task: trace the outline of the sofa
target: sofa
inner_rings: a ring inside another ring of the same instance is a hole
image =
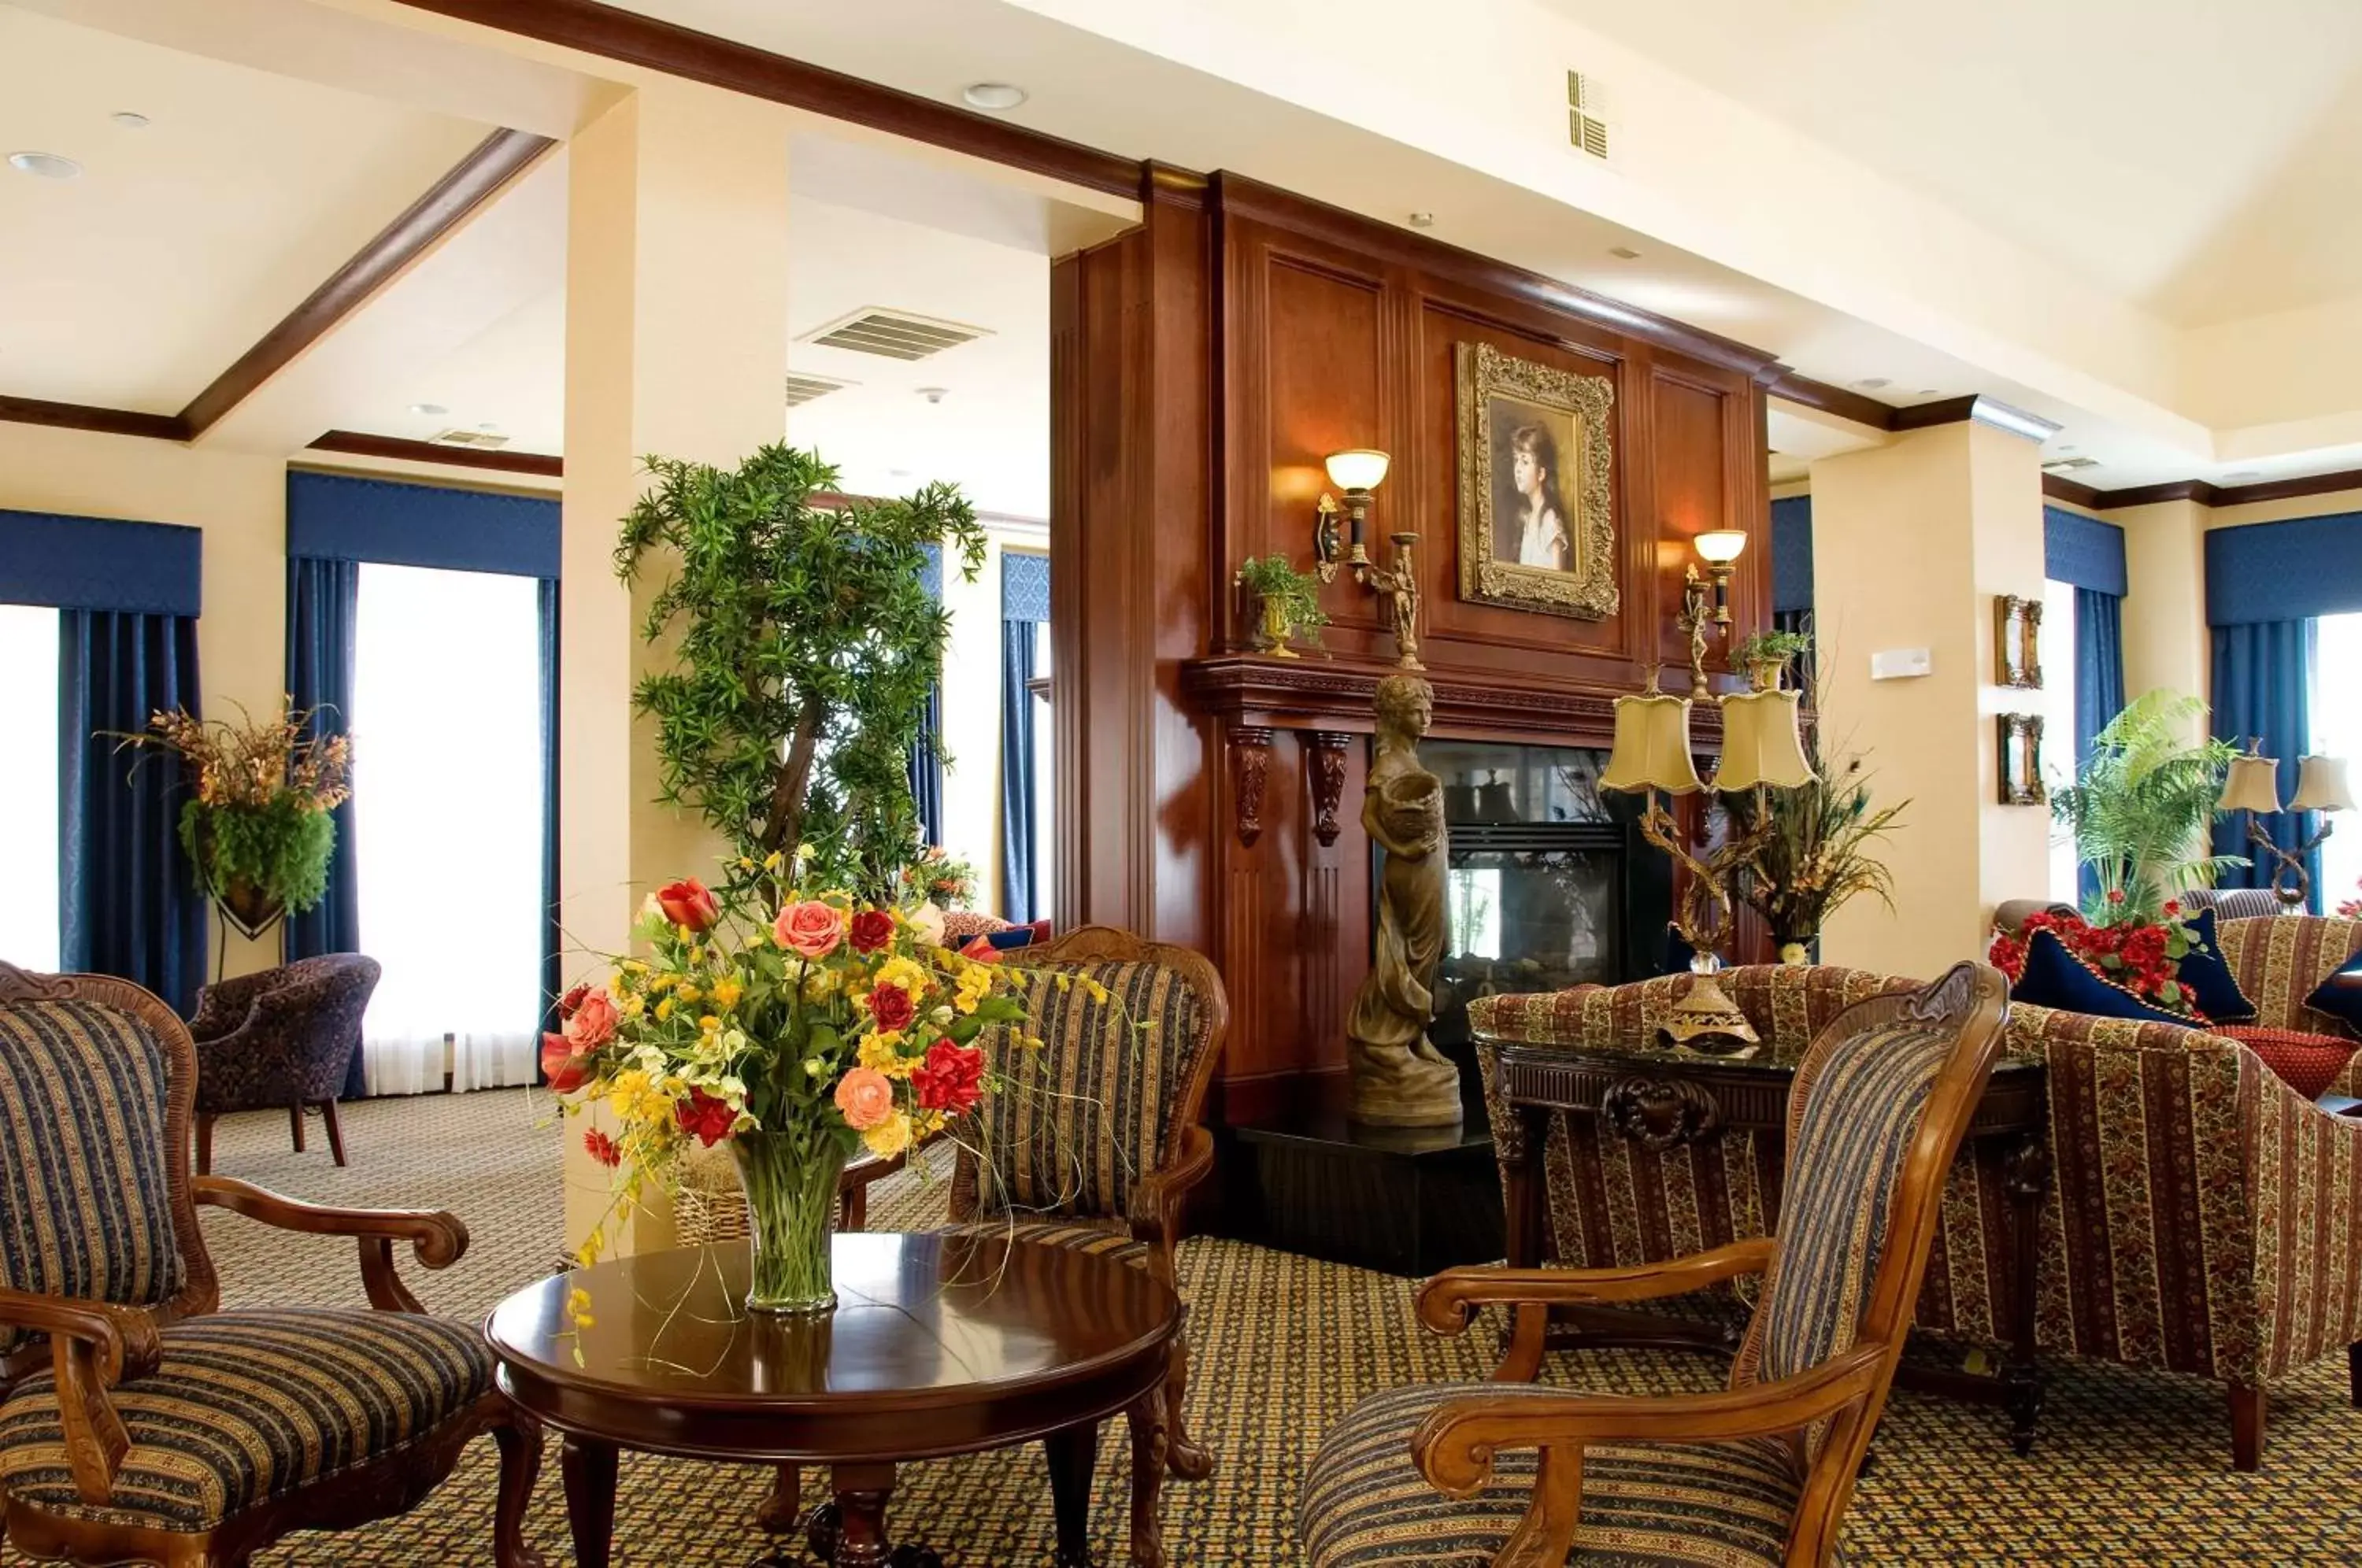
[[[2289,1087],[2248,1048],[2223,1034],[2163,1023],[2109,1020],[2020,1004],[2012,1008],[2003,1057],[2040,1059],[2047,1066],[2049,1187],[2043,1209],[2036,1292],[2036,1343],[2042,1352],[2211,1377],[2226,1385],[2238,1468],[2260,1464],[2268,1386],[2362,1335],[2362,1121],[2331,1114]],[[1545,1154],[1550,1214],[1545,1257],[1571,1267],[1619,1267],[1662,1261],[1768,1230],[1765,1197],[1781,1180],[1777,1152],[1739,1132],[1709,1146],[1652,1154],[1582,1115],[1554,1117]],[[2011,1305],[1999,1282],[2006,1198],[2001,1154],[1990,1148],[1963,1150],[1948,1182],[1942,1226],[1917,1306],[1917,1324],[1939,1335],[1991,1345],[2007,1342]],[[1654,1049],[1657,1022],[1691,984],[1682,974],[1612,988],[1481,999],[1470,1009],[1496,1137],[1508,1112],[1493,1089],[1496,1041],[1635,1051]],[[2224,920],[2218,941],[2265,1027],[2345,1035],[2344,1025],[2302,1006],[2314,986],[2362,946],[2362,923],[2305,916]],[[1844,967],[1748,966],[1723,972],[1722,984],[1780,1062],[1796,1061],[1817,1031],[1854,1000],[1921,982]],[[2330,1094],[2362,1096],[2362,1057],[2341,1070]],[[2362,1404],[2362,1353],[2349,1353]]]

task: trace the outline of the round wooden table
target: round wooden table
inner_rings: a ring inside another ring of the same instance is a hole
[[[579,1568],[608,1568],[619,1449],[724,1461],[830,1465],[837,1511],[813,1547],[840,1568],[879,1568],[896,1558],[884,1524],[897,1463],[1043,1440],[1049,1461],[1061,1568],[1088,1565],[1087,1509],[1100,1421],[1160,1395],[1182,1314],[1177,1297],[1142,1270],[1067,1249],[925,1234],[839,1233],[833,1242],[837,1309],[812,1319],[745,1313],[749,1255],[743,1242],[640,1254],[546,1278],[501,1303],[487,1321],[501,1388],[516,1406],[563,1433],[562,1473]],[[572,1288],[589,1292],[590,1326],[575,1331],[564,1309]]]

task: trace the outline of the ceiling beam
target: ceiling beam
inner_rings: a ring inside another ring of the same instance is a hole
[[[182,415],[160,414],[0,394],[0,420],[56,427],[185,442],[191,435]]]
[[[422,440],[332,429],[309,443],[307,449],[557,478],[563,476],[563,458],[529,452],[470,448]]]

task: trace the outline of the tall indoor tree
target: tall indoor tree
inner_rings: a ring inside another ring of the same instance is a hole
[[[985,535],[955,487],[932,483],[905,500],[842,498],[837,470],[814,453],[778,443],[760,448],[733,471],[665,457],[645,459],[654,482],[624,520],[614,561],[624,581],[656,570],[669,572],[649,607],[644,635],[668,647],[670,661],[641,680],[635,703],[656,719],[662,801],[694,808],[757,868],[810,846],[806,885],[843,885],[868,898],[891,899],[899,874],[919,853],[917,821],[906,770],[941,664],[950,617],[922,580],[926,546],[934,545],[972,581],[984,563]]]
[[[2095,873],[2096,889],[2085,901],[2085,917],[2094,924],[2156,923],[2167,900],[2191,889],[2212,886],[2221,870],[2246,864],[2243,857],[2207,854],[2202,834],[2214,816],[2225,772],[2237,748],[2224,739],[2191,737],[2203,723],[2208,708],[2195,698],[2161,689],[2138,696],[2095,735],[2073,786],[2052,793],[2053,816],[2073,834],[2079,860]]]

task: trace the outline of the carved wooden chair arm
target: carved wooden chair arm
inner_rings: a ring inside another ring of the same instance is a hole
[[[393,1242],[408,1240],[420,1264],[430,1269],[447,1268],[465,1254],[469,1240],[466,1226],[448,1211],[344,1209],[299,1201],[228,1176],[199,1176],[193,1178],[193,1191],[198,1204],[221,1207],[274,1227],[306,1233],[356,1237],[364,1285],[373,1308],[420,1314],[426,1310],[395,1274],[392,1250]]]
[[[1517,1268],[1484,1265],[1451,1268],[1429,1278],[1419,1286],[1416,1307],[1421,1322],[1433,1332],[1449,1335],[1464,1330],[1474,1308],[1488,1305],[1534,1307],[1640,1301],[1690,1293],[1732,1278],[1764,1272],[1774,1254],[1772,1238],[1741,1239],[1698,1254],[1631,1267],[1597,1269]]]
[[[1495,1452],[1507,1448],[1540,1447],[1550,1476],[1535,1489],[1537,1513],[1562,1505],[1571,1522],[1580,1493],[1580,1452],[1584,1445],[1615,1441],[1713,1442],[1794,1432],[1858,1404],[1874,1391],[1888,1345],[1855,1346],[1810,1371],[1773,1382],[1715,1393],[1661,1397],[1568,1395],[1564,1397],[1473,1396],[1449,1401],[1429,1413],[1411,1441],[1415,1463],[1429,1483],[1452,1496],[1469,1496],[1491,1482]]]
[[[0,1288],[0,1323],[50,1336],[58,1342],[72,1341],[88,1346],[95,1354],[94,1365],[110,1386],[142,1376],[154,1370],[161,1354],[157,1324],[149,1310],[102,1301]]]
[[[110,1387],[153,1372],[160,1361],[160,1340],[153,1315],[143,1309],[91,1300],[0,1288],[0,1321],[48,1335],[66,1455],[79,1497],[94,1507],[111,1501],[113,1482],[130,1444],[127,1432],[107,1392]]]
[[[1177,1162],[1148,1173],[1135,1185],[1131,1226],[1137,1239],[1159,1243],[1176,1233],[1183,1198],[1212,1171],[1216,1148],[1211,1132],[1202,1126],[1191,1125],[1184,1131],[1182,1154]]]

